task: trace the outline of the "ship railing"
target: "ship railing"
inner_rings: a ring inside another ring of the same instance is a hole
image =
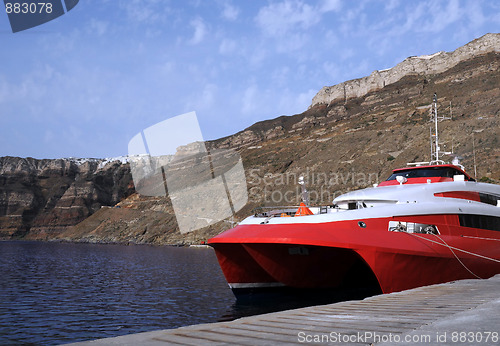
[[[277,217],[294,217],[296,213],[300,206],[262,206],[254,209],[253,213],[255,217],[262,217],[266,218]],[[325,205],[323,206],[308,207],[313,214],[327,214],[332,207]]]

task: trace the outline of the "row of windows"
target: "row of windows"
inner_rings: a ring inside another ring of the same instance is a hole
[[[402,176],[406,178],[424,178],[437,177],[452,178],[456,175],[461,175],[465,174],[454,168],[444,166],[446,167],[436,167],[416,168],[412,168],[403,170],[399,170],[391,175],[386,181],[395,180],[397,176]],[[473,181],[475,180],[465,175],[465,181]]]
[[[466,214],[459,214],[459,221],[461,226],[496,231],[500,231],[500,217],[482,215]]]

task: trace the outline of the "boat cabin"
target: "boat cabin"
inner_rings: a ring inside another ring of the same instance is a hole
[[[476,181],[460,168],[452,164],[445,164],[443,165],[431,165],[410,167],[395,169],[392,174],[387,180],[380,183],[379,186],[397,185],[403,183],[409,184],[430,183],[453,181],[457,179],[463,179],[463,181]]]

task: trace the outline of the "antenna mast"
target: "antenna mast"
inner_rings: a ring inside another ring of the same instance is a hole
[[[431,155],[431,159],[430,164],[444,164],[445,162],[439,158],[440,152],[439,138],[438,131],[438,122],[443,120],[452,119],[449,117],[444,117],[446,116],[439,117],[437,107],[437,95],[438,94],[434,93],[433,98],[433,102],[431,108],[431,121],[434,121],[434,127],[435,133],[432,135],[431,133],[431,142],[433,138],[435,143],[431,143]],[[445,154],[451,154],[449,153],[442,153]]]
[[[434,136],[435,140],[434,160],[438,163],[440,161],[439,158],[439,150],[438,129],[438,123],[437,102],[437,95],[438,94],[434,93],[433,98],[433,112],[435,127],[435,132]],[[432,154],[431,156],[431,162],[432,160]]]
[[[407,163],[411,166],[430,165],[440,165],[445,163],[440,157],[440,153],[446,155],[453,154],[453,152],[440,152],[439,138],[438,131],[438,123],[439,121],[451,119],[451,117],[447,117],[443,116],[439,117],[437,108],[437,95],[435,92],[433,96],[433,101],[429,108],[430,114],[430,121],[434,122],[434,133],[431,125],[429,129],[430,131],[430,138],[431,160],[428,162],[419,162]],[[452,144],[452,151],[453,151],[453,142]],[[458,164],[458,160],[456,165],[462,166]],[[451,108],[451,102],[450,105]]]

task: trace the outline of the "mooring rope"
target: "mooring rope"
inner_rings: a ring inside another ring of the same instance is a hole
[[[454,256],[465,269],[474,276],[479,279],[484,279],[482,278],[470,270],[459,258],[452,249],[449,244],[446,243],[446,241],[437,235],[435,233],[434,236],[435,236],[443,242],[450,250]]]
[[[452,249],[459,251],[475,256],[485,259],[500,263],[500,260],[499,260],[489,257],[475,253],[465,250],[450,246],[440,238],[445,244],[423,237],[416,235],[418,234],[412,233],[407,233],[420,238],[429,241],[442,246],[446,246]],[[435,236],[437,236],[439,238],[436,234]],[[406,233],[408,232],[403,232]]]
[[[500,260],[485,256],[475,253],[454,247],[453,247],[446,243],[446,241],[437,235],[436,234],[432,234],[443,242],[442,243],[420,236],[414,233],[406,233],[416,237],[442,246],[446,246],[451,252],[458,261],[468,272],[474,276],[479,279],[483,279],[477,275],[468,268],[460,259],[453,250],[455,250],[488,260],[494,261],[495,262],[500,263]]]

